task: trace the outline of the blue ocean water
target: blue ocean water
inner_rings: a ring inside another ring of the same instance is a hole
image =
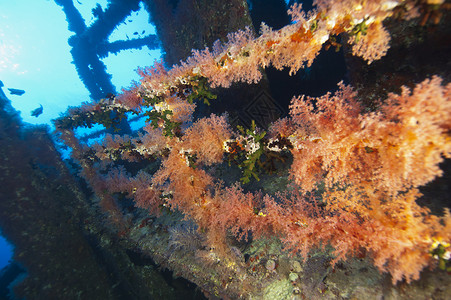
[[[14,108],[19,111],[24,122],[35,124],[47,124],[52,126],[51,120],[56,118],[70,106],[79,106],[82,102],[89,101],[89,93],[77,74],[68,40],[74,33],[69,30],[65,15],[61,7],[53,1],[16,0],[18,1],[0,1],[0,79],[4,85],[3,90],[10,100]],[[133,80],[139,80],[136,68],[150,65],[161,57],[161,50],[144,47],[140,49],[128,49],[102,57],[101,62],[106,65],[106,72],[111,75],[111,82],[119,92],[123,87],[129,87]],[[108,42],[125,41],[129,38],[140,38],[146,35],[155,33],[155,27],[149,23],[149,15],[141,3],[140,10],[131,14],[125,21],[118,25],[108,38]],[[95,21],[92,11],[97,4],[105,10],[108,5],[108,0],[73,2],[88,27]],[[24,94],[18,95],[9,93],[8,88],[24,90]],[[43,113],[37,116],[32,116],[31,111],[43,106]]]
[[[12,256],[13,252],[13,248],[12,246],[4,237],[0,236],[0,270],[6,266],[9,262]]]

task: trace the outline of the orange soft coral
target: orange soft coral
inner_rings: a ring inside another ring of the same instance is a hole
[[[331,187],[336,184],[357,184],[361,182],[371,182],[375,187],[393,192],[423,185],[442,173],[438,165],[443,161],[443,157],[451,157],[451,140],[448,135],[451,124],[451,112],[450,83],[445,87],[441,86],[441,78],[435,77],[421,83],[411,92],[405,87],[401,95],[390,94],[386,102],[378,112],[364,115],[360,115],[360,108],[355,99],[356,95],[350,88],[340,85],[340,90],[333,96],[328,95],[314,99],[309,97],[309,101],[316,100],[317,110],[303,98],[294,98],[291,108],[291,114],[297,128],[292,138],[294,146],[293,152],[294,160],[291,170],[292,178],[306,190],[312,190],[316,182],[324,176],[327,186]]]
[[[223,153],[223,143],[230,138],[232,134],[231,129],[227,121],[225,116],[218,116],[212,115],[208,118],[203,118],[194,123],[185,133],[183,140],[183,149],[191,153],[191,152],[197,156],[197,162],[208,165],[222,161]]]

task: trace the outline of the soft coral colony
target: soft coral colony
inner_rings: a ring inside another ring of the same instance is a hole
[[[289,10],[293,23],[276,31],[263,24],[260,36],[254,37],[250,29],[231,34],[226,44],[216,43],[211,50],[194,51],[190,58],[169,70],[160,63],[141,71],[142,81],[117,97],[69,110],[68,115],[56,121],[56,125],[66,143],[74,149],[73,156],[83,167],[82,173],[102,200],[104,207],[120,222],[120,212],[113,204],[112,193],[122,192],[134,199],[137,206],[156,214],[164,207],[180,211],[196,222],[206,236],[210,247],[225,257],[232,252],[224,240],[228,231],[240,238],[277,235],[288,249],[305,257],[315,248],[332,245],[335,257],[332,264],[358,254],[364,248],[380,271],[391,273],[393,282],[417,280],[423,268],[438,264],[443,269],[450,268],[451,216],[447,209],[442,217],[433,215],[427,208],[419,206],[416,201],[421,195],[418,188],[443,174],[438,165],[446,158],[451,158],[451,84],[444,85],[438,76],[426,79],[411,90],[403,86],[401,94],[390,94],[373,112],[364,112],[352,88],[340,83],[338,92],[317,98],[293,97],[290,108],[290,116],[275,122],[267,133],[255,127],[237,132],[228,124],[226,116],[213,115],[192,121],[196,105],[193,100],[208,102],[215,99],[209,88],[226,87],[237,81],[256,83],[262,78],[260,69],[271,65],[278,69],[289,68],[291,73],[310,65],[323,47],[331,44],[335,35],[346,34],[353,53],[370,63],[383,57],[389,47],[390,36],[381,22],[402,8],[404,18],[413,18],[420,13],[410,1],[329,1],[317,0],[315,10],[305,14],[297,4]],[[225,159],[239,161],[244,183],[258,177],[256,169],[262,153],[290,152],[293,158],[289,171],[293,184],[290,190],[273,195],[246,192],[239,182],[227,187],[211,171],[211,167],[223,163]],[[134,136],[108,135],[102,143],[89,147],[76,139],[73,128],[98,123],[114,126],[126,111],[146,114],[149,120],[142,131]],[[123,167],[117,168],[114,163],[119,160],[140,161],[152,158],[161,158],[161,166],[152,175],[142,170],[135,176],[129,175]],[[109,111],[115,111],[116,119],[111,120]]]

